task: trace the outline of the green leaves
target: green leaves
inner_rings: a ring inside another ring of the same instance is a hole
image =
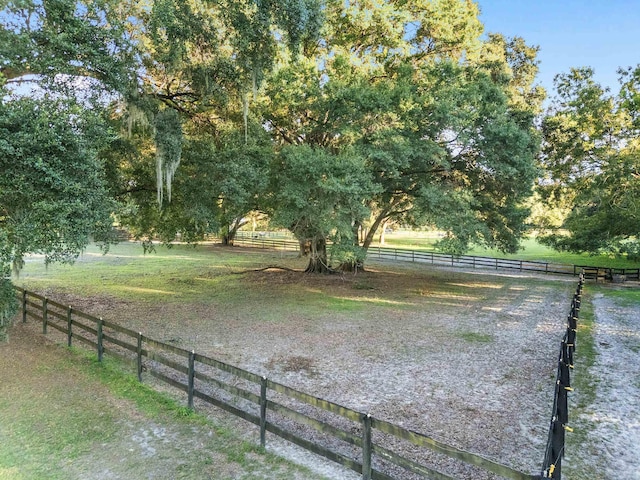
[[[546,176],[539,188],[545,199],[553,205],[565,208],[564,222],[561,226],[568,234],[550,231],[545,240],[556,248],[576,252],[628,254],[637,258],[640,223],[640,146],[638,139],[638,82],[640,67],[620,72],[624,83],[619,95],[611,95],[593,80],[593,70],[586,68],[573,70],[568,74],[558,76],[556,80],[558,96],[543,124],[544,144],[542,162]]]
[[[0,65],[0,73],[9,81],[29,75],[40,75],[52,79],[57,74],[92,77],[100,81],[103,87],[110,90],[122,91],[132,80],[132,45],[124,34],[125,26],[117,14],[117,3],[106,0],[90,2],[77,2],[73,0],[58,0],[30,1],[8,1],[2,4],[0,38],[9,48],[3,49]]]
[[[333,240],[333,251],[335,260],[339,263],[352,258],[356,255],[354,230],[366,213],[364,202],[372,193],[374,187],[368,181],[363,159],[353,151],[347,150],[336,156],[323,148],[303,146],[286,146],[275,159],[275,163],[272,168],[271,202],[271,219],[275,225],[289,229],[302,243],[309,242],[313,246],[319,242],[324,245],[327,239]]]
[[[535,51],[521,40],[494,36],[484,45],[480,40],[481,26],[475,4],[453,0],[421,2],[327,2],[323,42],[313,55],[285,65],[267,80],[263,113],[275,141],[284,145],[308,145],[315,151],[330,149],[333,155],[355,150],[363,161],[364,182],[372,182],[360,201],[376,214],[370,218],[352,217],[352,225],[369,227],[365,249],[377,228],[387,220],[422,226],[426,224],[446,230],[457,252],[475,242],[514,251],[522,234],[527,210],[522,204],[531,193],[539,138],[534,132],[533,117],[541,99],[533,85],[536,70]],[[296,180],[298,185],[312,183],[312,179]],[[316,222],[327,213],[319,207]]]
[[[49,156],[74,159],[79,151],[92,151],[87,164],[91,166],[99,149],[108,161],[112,192],[127,205],[118,215],[141,239],[156,235],[170,241],[179,232],[183,239],[196,240],[217,229],[231,233],[251,209],[270,213],[273,223],[291,229],[301,241],[315,241],[320,252],[332,241],[336,261],[359,262],[363,255],[356,232],[369,230],[365,250],[375,230],[387,220],[446,229],[448,245],[459,252],[475,241],[513,251],[522,232],[523,202],[530,191],[538,139],[533,133],[533,116],[540,98],[533,84],[536,69],[535,50],[521,40],[494,35],[484,42],[477,4],[464,0],[373,1],[347,2],[336,0],[211,0],[137,2],[50,0],[42,2],[6,2],[7,21],[0,35],[14,46],[0,65],[0,71],[10,80],[31,72],[98,78],[95,89],[116,91],[120,97],[109,109],[113,125],[120,123],[125,137],[94,147],[83,138],[104,141],[89,121],[76,127],[84,133],[70,144],[64,128],[29,132],[22,141],[0,139],[0,149],[12,157],[24,155],[34,178],[17,179],[40,189],[63,186],[66,193],[84,188],[67,181],[73,174],[50,162]],[[25,212],[24,226],[35,219],[32,213],[49,209],[50,200]],[[68,204],[54,208],[68,215],[79,207]],[[25,140],[35,137],[42,148],[34,152]],[[62,97],[70,92],[43,83]],[[154,179],[159,189],[156,200],[152,194]],[[75,115],[87,119],[89,108]],[[99,110],[105,105],[94,101],[92,108]]]
[[[96,240],[105,239],[111,228],[111,214],[114,204],[107,194],[101,162],[97,159],[96,148],[104,143],[104,139],[95,135],[104,135],[94,124],[100,120],[69,102],[45,99],[39,100],[20,99],[0,104],[0,226],[3,233],[0,248],[2,264],[20,265],[24,254],[31,253],[43,253],[48,261],[71,261],[83,250],[92,235]]]

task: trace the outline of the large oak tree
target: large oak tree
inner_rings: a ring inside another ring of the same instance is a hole
[[[509,40],[494,34],[484,42],[476,4],[466,1],[440,0],[420,2],[326,2],[326,21],[319,42],[305,50],[304,58],[289,62],[285,56],[274,73],[266,81],[261,114],[278,150],[285,152],[304,147],[306,162],[298,162],[299,175],[287,174],[293,183],[301,181],[330,155],[339,158],[344,151],[357,160],[362,188],[352,191],[349,205],[337,200],[319,205],[315,197],[305,205],[304,221],[277,222],[281,226],[323,224],[327,208],[346,209],[331,215],[343,221],[332,232],[339,240],[332,248],[350,253],[344,260],[358,265],[376,230],[390,218],[406,224],[435,226],[448,232],[442,246],[452,252],[462,252],[472,243],[481,243],[508,251],[516,250],[528,211],[522,204],[530,193],[535,174],[534,161],[539,141],[532,123],[544,93],[533,85],[536,71],[535,51],[519,39]],[[323,252],[328,237],[320,238],[317,233],[327,228],[292,230],[302,243],[311,243],[311,252]],[[349,187],[349,179],[323,170],[322,177]],[[326,264],[328,258],[311,256],[309,270],[323,270],[315,263]],[[367,231],[363,249],[356,250],[359,228]],[[273,209],[290,211],[291,204],[279,203]],[[286,177],[278,182],[279,189],[285,189]],[[350,228],[343,226],[348,217]]]

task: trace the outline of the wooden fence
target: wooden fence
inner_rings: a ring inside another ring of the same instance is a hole
[[[270,432],[306,449],[358,472],[366,480],[390,480],[403,477],[411,473],[438,480],[456,478],[428,466],[428,459],[439,456],[456,465],[465,472],[465,478],[476,478],[481,473],[492,472],[504,478],[516,480],[534,480],[542,477],[524,473],[489,459],[446,444],[422,434],[323,399],[305,393],[264,377],[183,348],[158,341],[112,322],[85,313],[19,287],[15,287],[19,298],[23,323],[31,318],[41,323],[44,335],[53,329],[66,336],[68,347],[78,342],[96,351],[100,362],[105,354],[119,358],[134,368],[140,381],[147,374],[185,393],[188,407],[194,408],[194,398],[220,408],[259,426],[261,446],[266,444],[266,433]]]
[[[565,449],[565,431],[572,431],[569,426],[568,395],[572,390],[570,380],[570,372],[574,367],[574,357],[576,337],[584,280],[585,275],[581,274],[577,288],[573,298],[567,321],[567,327],[561,343],[557,369],[554,401],[542,474],[544,478],[561,478],[561,464]]]
[[[606,280],[640,280],[640,268],[631,268],[621,269],[583,265],[574,265],[526,260],[516,260],[483,256],[455,255],[407,249],[380,247],[370,247],[367,252],[368,257],[384,260],[401,261],[446,266],[468,268],[479,268],[501,270],[513,270],[521,272],[535,272],[549,274],[578,276],[584,271],[585,279]],[[299,251],[299,245],[296,241],[259,235],[247,235],[239,234],[235,240],[235,244],[292,251]]]

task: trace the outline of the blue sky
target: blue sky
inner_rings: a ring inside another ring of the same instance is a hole
[[[590,66],[595,69],[595,78],[601,85],[606,86],[617,92],[618,86],[616,70],[620,67],[640,65],[640,0],[476,0],[481,9],[481,18],[487,32],[498,32],[510,37],[518,35],[524,38],[529,45],[538,45],[540,63],[539,83],[546,88],[548,94],[552,94],[553,77],[558,73],[568,72],[571,67]]]

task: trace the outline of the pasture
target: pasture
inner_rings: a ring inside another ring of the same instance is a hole
[[[472,255],[521,260],[582,265],[617,268],[638,268],[638,262],[626,258],[603,254],[597,255],[591,255],[586,253],[580,254],[558,251],[539,243],[533,234],[522,240],[521,250],[513,254],[505,254],[497,250],[474,246],[467,254]],[[399,230],[385,235],[385,247],[406,248],[427,251],[437,251],[435,244],[440,238],[436,232],[427,231],[423,232]]]
[[[368,271],[357,275],[309,276],[300,272],[307,263],[291,254],[212,246],[161,248],[154,254],[143,255],[140,246],[124,244],[113,247],[107,256],[91,248],[74,266],[52,265],[46,268],[35,258],[30,259],[16,284],[182,348],[197,348],[199,352],[277,380],[298,389],[393,422],[525,471],[536,473],[543,458],[552,400],[557,351],[575,278],[525,277],[508,273],[436,269],[417,265],[368,264]]]

